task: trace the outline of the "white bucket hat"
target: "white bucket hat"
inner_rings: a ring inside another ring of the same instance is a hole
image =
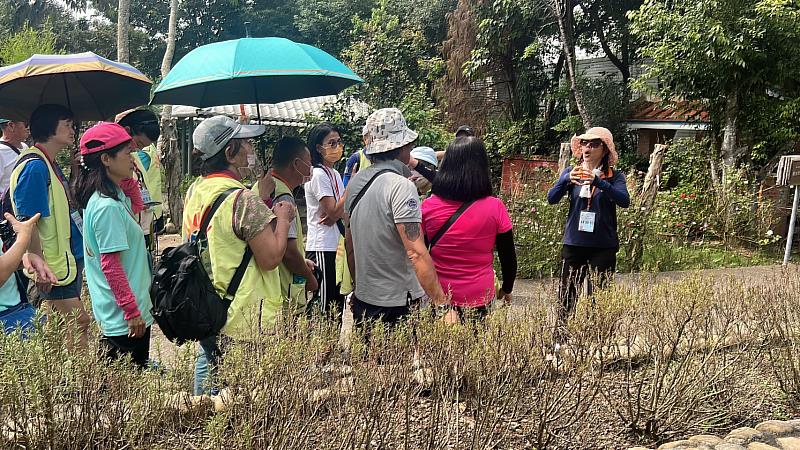
[[[400,148],[416,140],[419,134],[409,128],[400,110],[396,108],[385,108],[374,111],[367,119],[365,128],[371,137],[371,142],[365,147],[365,154],[369,155],[374,154],[383,153]]]

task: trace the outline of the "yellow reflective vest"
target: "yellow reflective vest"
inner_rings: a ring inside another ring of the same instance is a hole
[[[268,271],[262,270],[252,257],[229,309],[227,321],[222,333],[235,339],[244,340],[250,339],[260,332],[268,330],[274,325],[280,311],[282,303],[278,268]],[[212,282],[218,294],[224,297],[236,269],[240,264],[247,244],[236,235],[233,228],[234,205],[242,192],[234,192],[225,199],[212,218],[207,231],[208,241],[207,255],[210,260]],[[183,217],[183,238],[187,238],[198,230],[204,213],[209,209],[217,197],[230,188],[247,189],[240,181],[225,175],[216,174],[196,179],[187,193]]]
[[[58,280],[54,285],[61,286],[66,286],[74,281],[77,273],[77,265],[70,246],[71,231],[69,197],[66,188],[52,167],[52,162],[42,151],[35,147],[31,147],[20,154],[20,158],[32,153],[40,156],[47,164],[50,180],[48,188],[48,205],[50,212],[50,216],[40,218],[37,224],[44,259]],[[17,188],[19,177],[26,165],[35,158],[31,158],[14,168],[11,175],[10,187],[12,206],[16,212],[16,206],[13,193]]]

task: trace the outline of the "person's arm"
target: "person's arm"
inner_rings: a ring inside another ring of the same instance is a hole
[[[138,338],[143,336],[146,330],[146,324],[141,317],[141,313],[136,302],[136,298],[130,286],[130,284],[121,262],[120,252],[101,253],[101,269],[107,280],[110,288],[114,297],[115,302],[123,312],[123,317],[128,324],[129,331],[128,336],[132,338]]]
[[[438,280],[433,262],[428,252],[422,237],[421,227],[421,223],[399,223],[396,227],[408,256],[411,261],[420,284],[435,305],[441,305],[448,304],[449,302]]]
[[[568,167],[561,175],[555,185],[548,191],[547,198],[549,204],[553,205],[559,203],[564,196],[573,185],[571,181],[570,174],[571,170]]]
[[[260,223],[253,224],[260,230],[251,237],[245,239],[250,247],[257,265],[263,270],[271,270],[276,268],[281,262],[286,251],[288,240],[288,232],[290,221],[293,220],[294,209],[292,205],[286,202],[279,202],[273,205],[272,214],[263,211],[260,215]],[[262,202],[257,203],[263,210],[269,211]],[[247,220],[248,214],[243,214],[242,220]],[[271,225],[272,217],[276,218],[275,223]],[[267,219],[267,224],[262,222]],[[249,207],[255,208],[254,204]]]
[[[3,216],[11,225],[17,235],[14,244],[0,258],[0,284],[5,283],[14,273],[19,267],[25,253],[31,241],[32,236],[38,234],[36,224],[40,217],[38,213],[29,219],[23,222],[18,222],[11,214],[7,213]]]
[[[503,233],[496,234],[496,246],[498,253],[498,257],[501,267],[502,285],[499,297],[510,302],[516,276],[517,272],[517,260],[512,229],[508,231]]]
[[[344,195],[337,202],[332,195],[331,197],[324,197],[319,200],[322,213],[320,223],[330,226],[334,225],[337,221],[343,217],[344,205]]]
[[[596,176],[595,176],[591,184],[609,195],[614,203],[623,208],[626,208],[630,206],[630,197],[627,188],[626,178],[624,174],[618,171],[612,179],[613,183]]]
[[[419,174],[425,178],[430,182],[433,183],[437,172],[434,170],[429,169],[429,168],[422,164],[418,164],[415,169]]]
[[[282,262],[292,273],[305,277],[307,280],[314,279],[314,275],[307,263],[305,258],[301,253],[297,246],[296,239],[294,238],[289,238],[287,244],[286,250],[283,257]]]
[[[348,268],[354,286],[356,282],[355,255],[352,236],[351,231],[349,224],[349,215],[345,215],[344,222],[345,220],[345,248]]]
[[[139,182],[134,178],[128,178],[120,182],[120,187],[125,195],[131,200],[131,210],[133,214],[137,214],[144,210],[145,207],[142,196]]]

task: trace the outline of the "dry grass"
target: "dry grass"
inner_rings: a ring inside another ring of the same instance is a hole
[[[800,276],[795,268],[768,282],[749,287],[734,280],[712,284],[699,279],[655,283],[649,278],[600,292],[593,301],[583,298],[569,328],[570,342],[554,353],[551,338],[552,315],[547,304],[497,310],[482,326],[447,327],[422,312],[411,325],[392,331],[377,327],[368,343],[356,332],[347,353],[340,350],[338,331],[322,323],[296,322],[280,325],[272,334],[232,347],[220,372],[226,388],[218,398],[190,398],[194,348],[171,349],[166,370],[138,372],[123,363],[107,364],[94,354],[69,355],[62,349],[58,323],[50,322],[31,340],[23,343],[16,336],[0,337],[0,447],[57,448],[385,448],[421,449],[472,448],[618,448],[641,443],[651,444],[709,430],[719,432],[768,418],[782,418],[792,413],[791,405],[800,395]]]

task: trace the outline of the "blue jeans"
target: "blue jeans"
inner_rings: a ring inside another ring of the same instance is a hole
[[[28,302],[22,302],[15,306],[0,312],[0,325],[1,323],[5,334],[9,334],[21,328],[23,338],[27,338],[31,332],[35,330],[35,310]]]
[[[219,345],[219,336],[211,336],[199,341],[200,347],[195,367],[194,395],[201,395],[203,394],[214,395],[218,394],[219,390],[214,379],[217,377],[217,368],[222,355]]]

